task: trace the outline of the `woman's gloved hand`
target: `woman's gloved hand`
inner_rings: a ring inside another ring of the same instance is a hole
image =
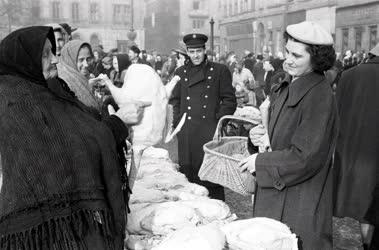
[[[254,146],[258,146],[260,152],[270,152],[271,150],[271,146],[267,130],[263,125],[258,125],[256,126],[250,130],[249,135],[249,137]]]

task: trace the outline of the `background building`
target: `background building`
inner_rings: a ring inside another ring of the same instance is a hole
[[[272,54],[274,55],[279,52],[283,52],[283,35],[286,26],[292,24],[307,20],[310,20],[318,22],[333,34],[335,30],[335,18],[336,0],[272,0],[268,1],[262,0],[222,0],[222,5],[223,13],[220,27],[223,52],[234,51],[241,56],[245,49],[258,53]]]
[[[178,47],[182,42],[182,37],[187,33],[194,32],[207,34],[210,38],[210,21],[212,17],[215,19],[214,30],[215,52],[219,51],[219,38],[218,17],[221,7],[218,0],[145,0],[146,7],[145,28],[145,45],[147,49],[155,50],[161,53],[169,53],[171,49]],[[210,41],[206,44],[210,47]]]
[[[22,18],[13,20],[11,26],[5,33],[22,26],[33,24],[65,23],[69,23],[73,27],[79,28],[73,33],[73,37],[88,41],[94,46],[101,44],[107,50],[117,48],[121,51],[126,51],[128,46],[133,43],[130,34],[130,30],[132,27],[132,3],[137,3],[134,5],[134,12],[143,12],[144,6],[141,1],[123,0],[93,0],[89,1],[71,0],[11,0],[16,3],[13,8],[15,13],[14,16],[20,15]],[[141,46],[144,44],[144,34],[141,22],[141,18],[137,16],[136,21],[136,36],[135,43]],[[8,7],[3,4],[0,8],[2,10]],[[4,18],[1,23],[4,24]],[[15,6],[21,6],[20,8]]]
[[[367,52],[375,46],[379,42],[378,37],[379,13],[379,1],[349,0],[338,0],[338,3],[336,13],[336,38],[335,42],[336,50],[343,53],[347,50],[359,51],[363,51]]]

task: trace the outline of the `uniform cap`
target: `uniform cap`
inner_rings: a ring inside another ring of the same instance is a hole
[[[206,41],[207,43],[208,38],[206,35],[197,33],[190,33],[192,34],[188,34],[183,37],[183,41],[188,48],[196,48],[205,46]]]
[[[287,33],[294,38],[299,41],[307,44],[318,45],[333,45],[333,39],[330,33],[327,31],[320,25],[314,22],[306,21],[292,25],[288,25],[286,29]]]

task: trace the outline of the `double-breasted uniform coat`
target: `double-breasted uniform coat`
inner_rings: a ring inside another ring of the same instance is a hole
[[[338,119],[335,98],[323,75],[312,72],[291,82],[289,76],[275,89],[273,90],[268,131],[272,148],[272,152],[261,153],[256,156],[256,173],[257,187],[254,205],[254,217],[268,217],[281,221],[289,226],[294,233],[299,236],[301,249],[312,250],[323,250],[332,249],[332,178],[331,161],[338,130]]]
[[[224,199],[224,193],[222,187],[213,183],[201,181],[198,176],[198,172],[202,163],[204,154],[203,145],[209,141],[212,140],[219,118],[225,115],[233,114],[236,108],[236,101],[231,74],[226,65],[211,62],[206,59],[200,65],[196,66],[190,61],[183,66],[177,69],[175,74],[181,78],[175,87],[170,101],[173,106],[174,114],[174,126],[176,126],[184,113],[188,113],[184,126],[178,134],[178,150],[180,171],[185,174],[189,181],[200,184],[208,188],[211,198]]]

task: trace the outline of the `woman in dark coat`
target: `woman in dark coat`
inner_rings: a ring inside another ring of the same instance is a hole
[[[254,204],[254,216],[272,218],[287,224],[298,237],[301,249],[311,250],[332,249],[332,183],[331,160],[337,135],[337,112],[335,100],[331,88],[326,82],[323,72],[333,65],[335,58],[335,53],[332,46],[333,40],[330,34],[323,30],[321,26],[308,22],[288,26],[285,34],[287,55],[284,65],[288,74],[286,78],[274,91],[271,97],[271,103],[268,130],[262,126],[257,126],[250,131],[250,139],[255,146],[263,146],[270,149],[266,152],[252,155],[241,163],[242,170],[246,169],[256,176],[257,185]]]
[[[125,236],[127,192],[127,180],[122,178],[124,166],[117,153],[118,144],[122,144],[128,134],[126,124],[135,123],[140,120],[141,114],[136,107],[124,107],[115,114],[104,120],[96,119],[86,106],[73,97],[66,84],[61,80],[55,78],[57,74],[53,28],[36,26],[20,29],[7,36],[0,44],[0,151],[3,176],[3,185],[0,192],[0,249],[117,249],[122,250]]]

